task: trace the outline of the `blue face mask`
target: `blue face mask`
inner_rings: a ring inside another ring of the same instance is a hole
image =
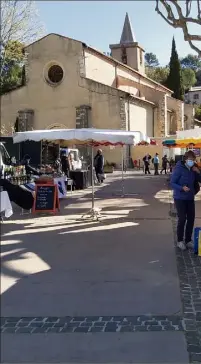
[[[194,161],[189,159],[186,160],[186,165],[191,168],[192,167],[194,166]]]

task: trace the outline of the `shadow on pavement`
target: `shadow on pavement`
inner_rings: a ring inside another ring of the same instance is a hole
[[[1,267],[2,275],[2,316],[53,316],[104,315],[171,314],[181,311],[181,307],[178,282],[173,244],[172,229],[168,214],[171,197],[164,178],[149,178],[128,176],[125,181],[125,191],[129,194],[133,192],[137,195],[122,198],[112,195],[121,189],[121,181],[110,181],[96,192],[96,205],[102,209],[103,217],[99,222],[80,220],[80,216],[91,207],[91,194],[70,198],[62,202],[62,212],[55,216],[17,216],[11,221],[5,222],[2,227],[2,263]]]

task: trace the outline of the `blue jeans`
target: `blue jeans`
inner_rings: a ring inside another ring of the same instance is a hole
[[[178,217],[177,232],[177,236],[178,242],[185,241],[185,243],[191,242],[193,230],[195,218],[195,201],[193,200],[176,200],[175,198],[175,205],[177,212]]]

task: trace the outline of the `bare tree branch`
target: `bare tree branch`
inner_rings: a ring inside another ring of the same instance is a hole
[[[175,28],[180,28],[183,32],[184,40],[188,42],[191,48],[197,52],[201,58],[201,48],[194,44],[193,41],[201,41],[201,35],[196,34],[190,34],[188,28],[189,24],[194,24],[201,25],[201,0],[186,0],[185,5],[185,16],[183,13],[182,6],[180,5],[178,0],[156,0],[156,6],[155,10],[169,25]],[[197,4],[197,17],[190,16],[192,8],[192,1]],[[161,5],[166,12],[165,14],[160,10],[159,5]],[[173,9],[177,14],[175,17]],[[182,5],[185,1],[181,1]],[[201,27],[199,33],[201,34]]]
[[[35,1],[29,0],[25,1],[15,0],[1,0],[0,3],[1,12],[0,35],[0,48],[1,64],[0,75],[2,75],[4,64],[5,62],[7,45],[8,45],[10,41],[17,41],[22,44],[32,43],[34,41],[45,34],[45,30],[38,13]]]
[[[43,24],[41,22],[36,6],[35,1],[29,0],[25,1],[15,0],[1,0],[1,9],[0,42],[1,46],[4,46],[8,41],[12,40],[16,40],[20,42],[25,44],[30,43],[34,41],[38,38],[44,35],[45,31]]]

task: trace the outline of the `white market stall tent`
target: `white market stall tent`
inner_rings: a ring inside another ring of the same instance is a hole
[[[122,146],[122,182],[123,180],[123,145],[136,145],[143,141],[150,142],[149,138],[148,138],[142,133],[138,131],[111,130],[107,129],[100,129],[90,128],[88,129],[62,129],[40,130],[28,131],[24,132],[20,132],[13,134],[13,142],[18,143],[23,142],[29,140],[38,142],[39,141],[53,141],[60,144],[61,146],[80,145],[87,145],[92,147],[91,160],[92,182],[92,208],[90,211],[90,216],[98,218],[97,212],[94,207],[94,189],[93,166],[94,155],[93,151],[94,147],[101,146]]]
[[[88,128],[86,129],[60,129],[40,130],[28,131],[24,132],[20,132],[13,134],[13,143],[19,143],[27,140],[38,141],[44,141],[53,140],[63,145],[80,144],[88,145],[92,143],[100,145],[135,145],[142,141],[146,141],[149,142],[149,138],[139,131],[128,131],[120,130],[100,129]]]

